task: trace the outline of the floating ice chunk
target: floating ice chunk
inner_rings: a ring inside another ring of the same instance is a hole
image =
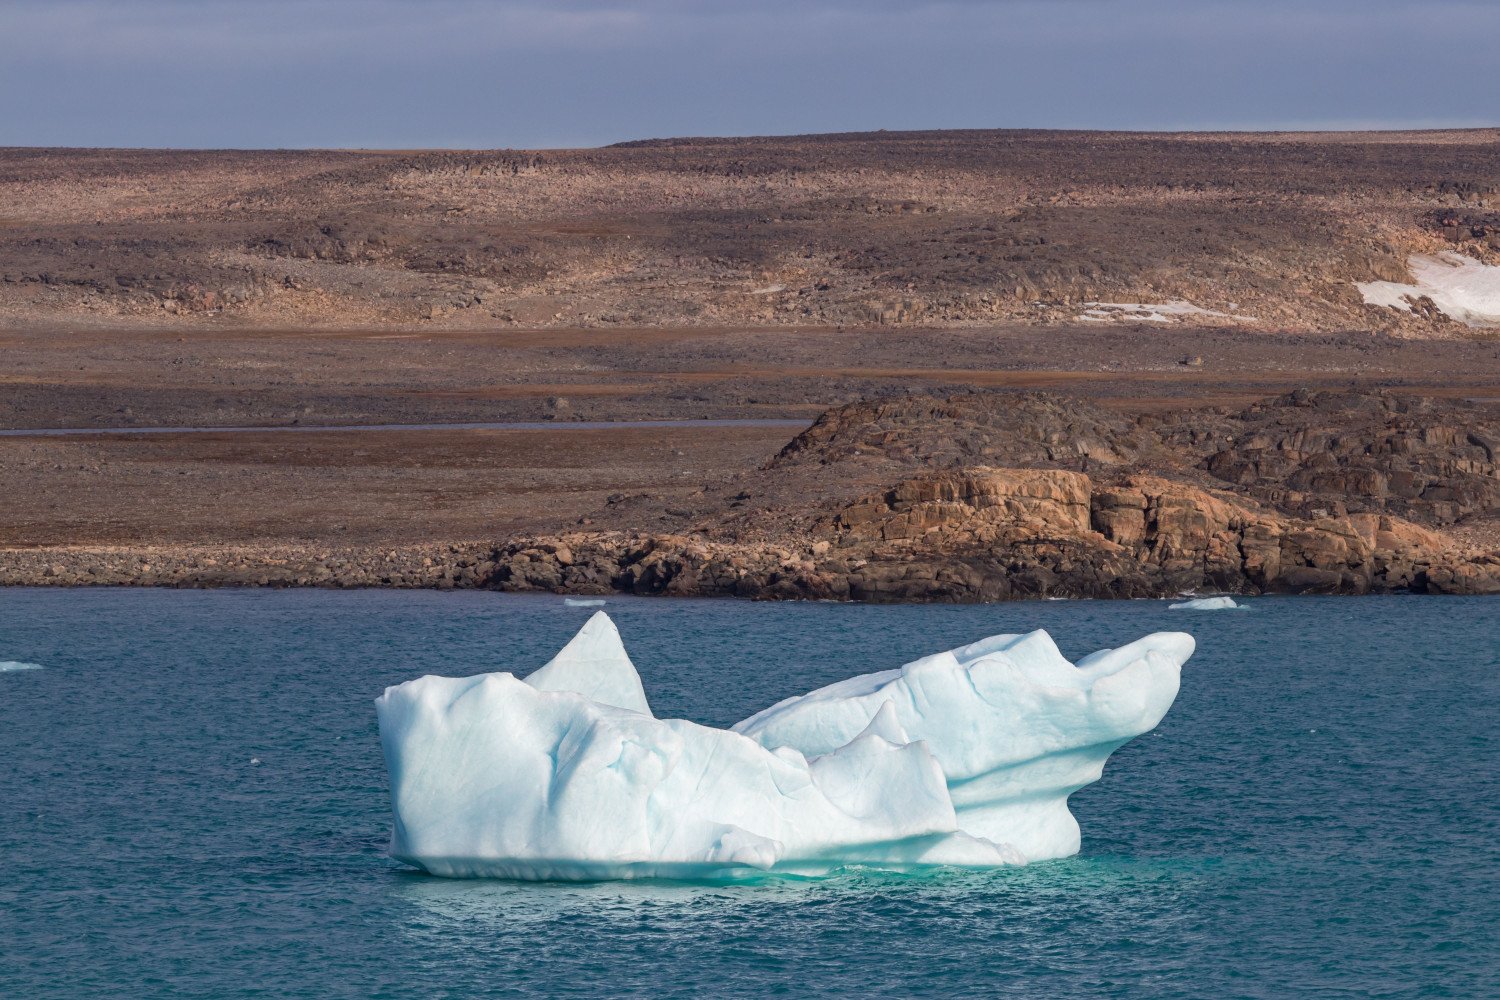
[[[1429,297],[1440,311],[1455,320],[1474,327],[1500,326],[1500,266],[1492,266],[1452,251],[1446,251],[1434,256],[1416,254],[1408,259],[1408,269],[1416,280],[1415,284],[1384,281],[1357,283],[1365,304],[1409,310],[1415,298]]]
[[[1176,693],[1180,666],[1192,652],[1192,638],[1179,633],[1160,634],[1071,666],[1044,632],[996,637],[785,701],[728,731],[652,717],[613,624],[601,613],[547,666],[522,682],[507,672],[460,679],[429,676],[388,689],[376,703],[395,811],[391,854],[437,875],[548,879],[675,877],[728,880],[769,872],[815,875],[855,864],[904,869],[933,865],[990,867],[1076,852],[1079,832],[1065,805],[1069,792],[1098,777],[1109,751],[1159,722]]]
[[[606,605],[606,600],[599,598],[582,599],[569,597],[564,597],[564,604],[569,607],[599,607]]]
[[[652,715],[638,674],[628,656],[616,627],[605,613],[598,611],[553,659],[525,679],[525,683],[538,690],[575,692],[603,704]]]
[[[43,669],[41,665],[35,663],[16,661],[0,661],[0,673],[13,672],[30,671]]]
[[[1246,607],[1235,602],[1233,598],[1228,596],[1213,597],[1193,599],[1169,605],[1169,610],[1194,610],[1198,611],[1211,610],[1241,609]]]

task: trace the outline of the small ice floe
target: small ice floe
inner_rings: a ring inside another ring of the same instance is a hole
[[[1426,297],[1449,318],[1473,327],[1500,327],[1500,266],[1490,266],[1451,250],[1434,256],[1416,255],[1408,258],[1408,269],[1416,280],[1415,284],[1384,281],[1356,283],[1364,301],[1368,305],[1412,310],[1416,299]]]
[[[605,599],[599,598],[574,598],[568,597],[564,599],[564,604],[569,607],[598,607],[606,604]]]
[[[0,673],[31,671],[43,669],[41,665],[35,663],[15,661],[0,661]]]
[[[1164,303],[1139,303],[1085,302],[1085,310],[1078,318],[1083,321],[1094,322],[1124,321],[1166,323],[1185,318],[1207,318],[1254,322],[1256,317],[1207,309],[1185,300],[1171,300]]]
[[[1214,610],[1242,609],[1247,606],[1236,603],[1230,596],[1213,597],[1193,599],[1169,605],[1170,610],[1193,610],[1197,611]]]

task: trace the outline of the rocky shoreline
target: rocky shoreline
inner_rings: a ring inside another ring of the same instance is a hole
[[[498,540],[403,546],[179,546],[0,549],[0,585],[83,586],[414,588],[827,600],[968,602],[1050,597],[1142,598],[1204,592],[1500,594],[1500,431],[1493,411],[1479,406],[1386,394],[1298,392],[1237,411],[1207,410],[1132,419],[1053,394],[971,393],[949,397],[911,396],[832,409],[762,467],[701,488],[691,503],[665,509],[648,494],[618,497],[573,529]]]
[[[1042,522],[1026,517],[993,522],[995,533],[987,541],[949,539],[947,545],[915,538],[854,539],[837,545],[826,537],[802,543],[715,543],[698,536],[583,532],[515,540],[502,545],[477,543],[378,550],[201,548],[0,550],[0,586],[300,587],[483,590],[589,595],[614,594],[887,602],[977,602],[1049,598],[1159,598],[1206,591],[1240,594],[1500,594],[1500,552],[1465,552],[1434,544],[1430,534],[1380,514],[1298,524],[1243,518],[1226,507],[1131,489],[1099,492],[1092,517],[1123,541],[1155,505],[1154,547],[1164,556],[1154,559],[1076,521],[1075,503],[1015,494],[1011,502],[1042,501],[1051,514],[1075,518],[1074,531],[1036,533]],[[1160,526],[1174,518],[1180,523],[1208,523],[1212,528],[1195,536]],[[891,523],[912,524],[912,507]]]

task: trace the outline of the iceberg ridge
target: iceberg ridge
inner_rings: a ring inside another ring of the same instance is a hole
[[[637,674],[609,617],[599,611],[554,660],[522,680],[506,672],[459,679],[428,676],[389,688],[376,702],[393,803],[392,856],[437,875],[531,879],[675,878],[740,879],[771,872],[812,876],[855,864],[902,870],[939,865],[987,867],[1067,856],[1079,848],[1079,829],[1066,804],[1069,793],[1098,778],[1111,751],[1160,722],[1177,692],[1181,666],[1193,652],[1193,639],[1184,633],[1161,633],[1069,663],[1045,632],[996,636],[883,672],[855,677],[780,703],[726,730],[653,717]]]

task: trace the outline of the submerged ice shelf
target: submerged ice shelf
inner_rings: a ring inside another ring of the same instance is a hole
[[[1184,633],[1161,633],[1069,663],[1045,632],[996,636],[887,671],[858,676],[782,702],[726,730],[653,717],[640,679],[610,618],[599,611],[553,660],[522,680],[507,672],[458,679],[428,676],[389,688],[376,702],[393,803],[392,856],[440,876],[535,879],[674,878],[735,879],[770,872],[815,876],[854,864],[903,870],[938,865],[989,867],[1067,856],[1079,849],[1079,827],[1067,807],[1067,795],[1098,778],[1111,751],[1159,723],[1177,694],[1181,666],[1193,653],[1194,640]]]

